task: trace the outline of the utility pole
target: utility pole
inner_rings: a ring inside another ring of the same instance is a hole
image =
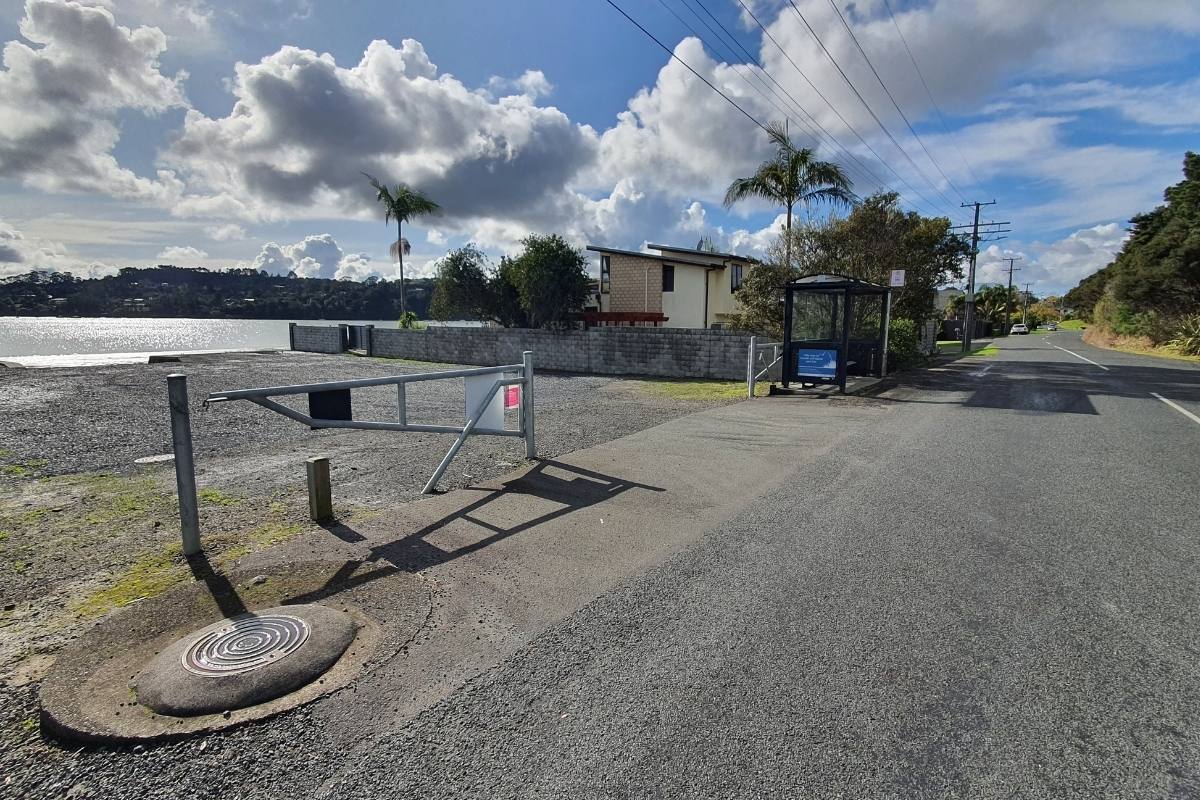
[[[1008,336],[1011,329],[1011,299],[1013,276],[1013,271],[1021,271],[1020,268],[1014,268],[1014,261],[1024,259],[1021,257],[1012,257],[1005,260],[1009,261],[1008,276],[1008,284],[1006,296],[1005,317],[1005,327],[1001,335]]]
[[[1022,320],[1022,324],[1027,324],[1027,311],[1030,295],[1029,288],[1033,283],[1024,283],[1025,288],[1023,301]]]
[[[972,226],[970,258],[967,292],[965,302],[965,316],[962,343],[963,341],[962,352],[970,354],[975,322],[975,277],[979,238],[979,215],[981,206],[997,204],[995,200],[984,203],[977,201],[971,204],[963,203],[961,207],[974,206],[974,220]]]

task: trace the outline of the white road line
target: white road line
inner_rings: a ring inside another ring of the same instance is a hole
[[[1099,367],[1104,370],[1108,371],[1109,368],[1079,354],[1056,345],[1051,345],[1055,348],[1068,353],[1084,361]]]
[[[1200,424],[1200,417],[1184,408],[1172,401],[1154,392],[1150,392],[1151,395],[1178,411],[1182,414],[1198,424]]]

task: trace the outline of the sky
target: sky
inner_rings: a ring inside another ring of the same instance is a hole
[[[494,259],[516,251],[527,234],[560,233],[572,242],[638,250],[650,242],[694,246],[702,235],[740,255],[762,255],[782,224],[780,210],[758,201],[724,209],[723,194],[731,179],[749,174],[772,152],[760,124],[785,120],[794,140],[847,169],[858,195],[897,190],[906,208],[969,223],[971,201],[993,201],[981,218],[1012,223],[1007,239],[981,244],[978,283],[1002,281],[1008,256],[1019,258],[1015,280],[1039,294],[1060,293],[1109,262],[1127,235],[1128,219],[1161,203],[1200,127],[1200,3],[1189,0],[537,0],[408,2],[309,0],[31,0],[0,5],[0,277],[45,268],[98,276],[126,266],[254,267],[275,273],[353,279],[397,276],[387,245],[394,240],[362,172],[416,187],[440,204],[442,212],[407,225],[406,275],[430,275],[448,250],[473,241]]]

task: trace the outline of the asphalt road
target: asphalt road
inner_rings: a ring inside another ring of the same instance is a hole
[[[322,705],[216,737],[135,752],[59,749],[30,798],[83,788],[76,796],[389,798],[776,797],[1200,797],[1200,571],[1200,421],[1200,370],[1192,365],[1089,348],[1073,332],[1001,340],[1000,354],[909,373],[877,400],[813,400],[802,423],[839,431],[820,445],[777,456],[780,482],[675,555],[607,592],[415,715],[399,711],[409,687],[363,683],[375,711],[340,720]],[[714,470],[710,492],[719,497],[728,478]]]
[[[1095,350],[1067,332],[1000,342],[1001,355],[916,374],[885,396],[898,412],[856,432],[841,449],[811,460],[798,456],[787,484],[670,562],[594,603],[508,661],[407,725],[374,737],[318,793],[325,797],[1184,797],[1200,795],[1198,578],[1200,424],[1150,394],[1157,393],[1200,415],[1200,371],[1189,365]]]

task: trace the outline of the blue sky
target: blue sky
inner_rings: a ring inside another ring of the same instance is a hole
[[[409,274],[429,274],[446,249],[474,240],[493,256],[512,251],[527,233],[559,232],[576,242],[638,249],[649,240],[692,245],[703,234],[734,251],[761,255],[779,228],[779,210],[753,203],[727,211],[720,205],[725,187],[769,154],[762,131],[602,0],[542,0],[336,3],[323,0],[90,0],[31,0],[0,9],[0,276],[44,267],[97,275],[130,265],[244,266],[338,277],[394,276],[385,229],[359,170],[412,183],[442,203],[445,213],[405,229],[413,248]],[[1010,238],[989,245],[980,258],[981,281],[1000,279],[1002,257],[1022,256],[1018,278],[1043,293],[1062,291],[1106,263],[1121,243],[1127,218],[1158,203],[1200,128],[1200,4],[1193,2],[978,0],[891,1],[771,0],[615,0],[679,57],[760,121],[787,119],[797,141],[848,167],[861,195],[885,186],[899,190],[908,207],[965,221],[962,200],[998,200],[984,215],[1013,222]]]

